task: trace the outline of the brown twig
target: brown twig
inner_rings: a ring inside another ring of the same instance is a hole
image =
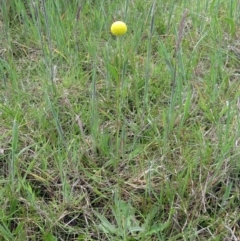
[[[179,25],[178,32],[177,40],[176,41],[175,56],[176,56],[180,49],[180,47],[183,37],[185,22],[188,12],[188,10],[186,9],[182,17],[181,21]]]
[[[183,38],[185,21],[188,13],[188,10],[186,9],[182,17],[181,21],[179,25],[178,31],[178,35],[177,37],[175,49],[174,56],[176,58],[174,66],[173,78],[172,83],[172,87],[170,105],[170,112],[168,118],[167,135],[168,137],[170,130],[170,126],[171,120],[170,122],[171,115],[173,111],[174,107],[174,98],[176,86],[177,78],[177,68],[178,54],[180,50],[181,43]]]

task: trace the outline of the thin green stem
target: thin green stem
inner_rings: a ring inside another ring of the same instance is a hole
[[[116,153],[117,159],[119,162],[120,154],[120,139],[119,134],[120,136],[120,130],[122,125],[121,121],[122,113],[122,108],[121,104],[122,96],[122,90],[121,86],[122,80],[122,56],[121,37],[118,37],[117,40],[117,51],[118,55],[117,59],[118,69],[118,75],[116,92],[117,104],[117,122],[116,141]]]

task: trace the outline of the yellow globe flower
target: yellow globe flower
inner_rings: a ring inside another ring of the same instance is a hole
[[[127,27],[125,23],[121,21],[118,21],[114,22],[111,26],[111,32],[113,35],[118,36],[125,34],[127,31]]]

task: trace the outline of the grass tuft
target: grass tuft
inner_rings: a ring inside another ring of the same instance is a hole
[[[68,1],[58,0],[50,1],[11,0],[1,1],[0,24],[0,196],[0,240],[117,240],[131,241],[136,240],[240,240],[239,191],[240,164],[239,92],[239,36],[240,6],[238,0],[224,1],[181,0],[177,1],[160,0],[108,1]],[[117,20],[125,21],[129,31],[119,39],[110,34],[110,25]]]

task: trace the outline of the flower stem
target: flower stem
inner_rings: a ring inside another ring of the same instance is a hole
[[[121,42],[122,38],[118,36],[117,41],[117,51],[118,55],[117,59],[118,69],[118,75],[116,92],[117,104],[117,121],[116,140],[116,155],[118,162],[120,159],[120,149],[121,141],[120,134],[120,130],[122,126],[122,88],[123,84],[122,82],[123,78],[122,73],[122,44],[121,46],[122,40]]]

